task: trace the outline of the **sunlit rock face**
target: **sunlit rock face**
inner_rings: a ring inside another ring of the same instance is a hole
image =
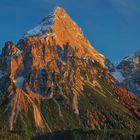
[[[2,108],[4,115],[8,117],[7,127],[11,130],[16,130],[18,125],[24,123],[29,131],[33,125],[34,130],[49,131],[79,127],[92,128],[96,128],[103,129],[107,124],[109,128],[116,128],[114,122],[119,117],[124,121],[123,123],[124,127],[135,129],[139,129],[139,123],[133,119],[140,117],[138,109],[140,105],[138,99],[124,88],[118,85],[107,69],[105,67],[106,58],[93,48],[93,47],[83,34],[81,29],[77,25],[62,8],[58,7],[48,16],[43,19],[36,27],[29,31],[21,38],[17,44],[8,41],[2,51],[0,58],[0,92],[4,98],[2,102]],[[135,125],[130,126],[124,123],[130,119]],[[117,113],[119,109],[121,113]],[[119,121],[119,125],[123,124]],[[112,105],[109,105],[110,101]],[[110,123],[107,123],[109,119]],[[33,124],[29,124],[33,121]],[[106,105],[107,109],[104,108]]]
[[[92,47],[90,43],[85,37],[82,32],[81,28],[79,28],[77,24],[71,19],[64,9],[58,7],[50,15],[46,17],[34,28],[26,33],[23,37],[18,43],[17,45],[11,42],[7,42],[4,47],[2,52],[1,59],[1,65],[2,71],[4,71],[6,75],[10,74],[10,79],[14,82],[15,86],[25,91],[27,87],[32,91],[37,93],[37,94],[51,98],[59,93],[59,94],[66,95],[73,94],[73,104],[77,103],[77,99],[79,95],[83,88],[83,79],[87,80],[94,79],[93,76],[97,70],[92,67],[92,63],[97,62],[104,68],[104,60],[105,60],[104,56],[99,53]],[[78,109],[74,109],[77,105],[73,105],[73,109],[78,113]],[[89,72],[87,74],[87,68]]]
[[[43,19],[38,26],[27,32],[24,36],[24,38],[28,38],[30,35],[30,37],[37,36],[40,38],[46,38],[47,40],[50,38],[52,38],[56,41],[49,41],[53,43],[57,42],[55,43],[58,45],[59,45],[63,50],[65,45],[69,44],[69,45],[76,53],[78,57],[83,57],[88,56],[94,59],[95,59],[103,65],[104,65],[104,61],[105,59],[103,55],[96,51],[90,43],[85,37],[83,34],[82,30],[70,17],[65,11],[65,10],[59,7],[55,9],[53,13]]]

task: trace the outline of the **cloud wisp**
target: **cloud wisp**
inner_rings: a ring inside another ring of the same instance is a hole
[[[139,5],[140,7],[140,2],[136,0],[109,0],[112,5],[116,8],[116,10],[126,18],[128,18],[134,15],[135,14],[140,14],[140,10]]]

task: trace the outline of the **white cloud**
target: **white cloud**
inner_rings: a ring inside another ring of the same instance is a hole
[[[140,1],[139,3],[138,0],[109,0],[113,5],[116,9],[117,10],[122,14],[124,14],[122,15],[126,17],[126,18],[134,15],[135,14],[140,14],[140,7],[139,9],[140,5]]]

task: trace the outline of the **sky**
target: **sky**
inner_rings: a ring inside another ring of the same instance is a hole
[[[29,30],[36,26],[40,22],[43,17],[48,15],[54,8],[58,6],[62,7],[66,10],[73,20],[77,22],[78,25],[82,28],[85,35],[96,49],[108,58],[113,62],[116,63],[124,57],[129,55],[140,49],[140,0],[0,0],[0,51],[3,49],[5,41],[14,41],[15,43]]]

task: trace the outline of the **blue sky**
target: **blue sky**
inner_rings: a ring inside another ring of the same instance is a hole
[[[132,53],[140,48],[140,0],[0,0],[0,50],[4,46],[4,42],[10,40],[17,42],[23,35],[27,31],[38,24],[43,17],[53,10],[56,6],[60,6],[64,8],[70,15],[74,21],[76,21],[78,25],[82,28],[86,36],[98,51],[99,51],[112,61],[115,62],[119,61],[122,58]]]

